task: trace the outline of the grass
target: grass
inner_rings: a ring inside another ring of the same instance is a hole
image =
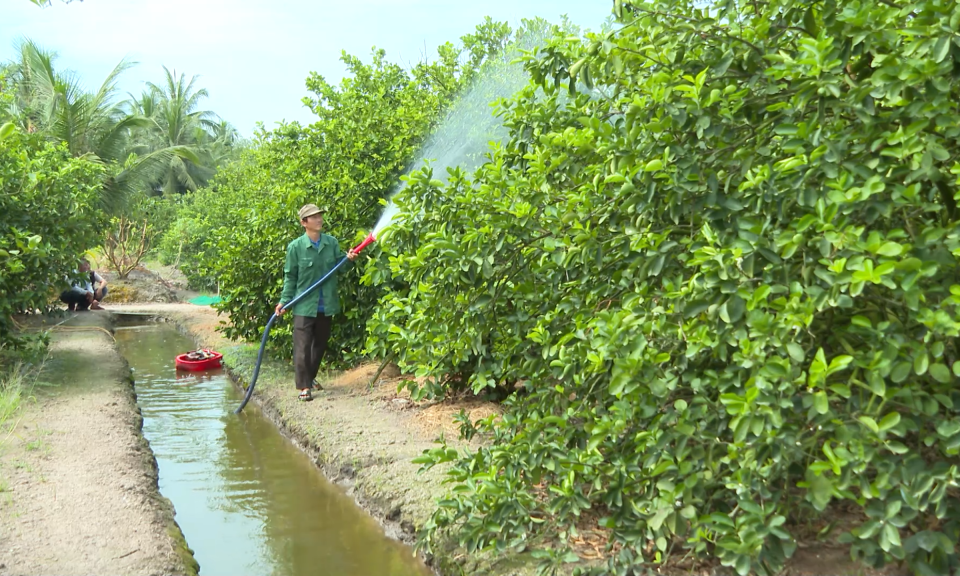
[[[21,362],[16,362],[11,368],[0,375],[0,430],[7,431],[11,426],[12,420],[18,411],[23,397],[29,386],[30,378],[29,369]],[[0,440],[0,445],[4,441]]]
[[[48,335],[44,333],[21,338],[21,346],[16,349],[0,348],[0,449],[16,424],[16,418],[23,399],[28,396],[35,385],[47,356]]]

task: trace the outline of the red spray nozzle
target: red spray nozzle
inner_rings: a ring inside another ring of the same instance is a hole
[[[373,233],[370,233],[364,240],[353,249],[354,252],[358,253],[360,252],[369,245],[376,241]]]

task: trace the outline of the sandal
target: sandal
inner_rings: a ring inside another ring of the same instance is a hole
[[[312,389],[319,391],[323,391],[324,389],[322,385],[315,379],[312,382]]]
[[[298,396],[298,400],[303,401],[311,401],[313,398],[310,389],[306,388],[301,390]]]

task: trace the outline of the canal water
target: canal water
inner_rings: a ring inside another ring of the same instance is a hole
[[[175,371],[174,356],[194,348],[193,343],[171,326],[162,324],[117,328],[117,344],[133,370],[138,403],[144,417],[143,430],[159,465],[159,491],[175,505],[177,520],[204,576],[249,574],[287,576],[323,574],[342,576],[422,576],[430,573],[412,554],[411,549],[385,536],[379,525],[333,484],[326,480],[307,456],[290,443],[255,406],[250,406],[239,416],[232,412],[241,400],[241,393],[221,370],[197,373]]]

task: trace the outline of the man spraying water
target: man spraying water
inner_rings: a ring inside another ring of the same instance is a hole
[[[329,338],[333,315],[340,311],[336,274],[347,260],[354,260],[364,248],[376,241],[376,234],[385,227],[397,210],[390,203],[373,232],[344,255],[336,239],[321,232],[323,224],[322,210],[312,203],[301,207],[298,215],[306,233],[288,245],[284,269],[284,285],[280,301],[264,329],[252,378],[241,403],[235,411],[238,415],[250,400],[257,381],[271,327],[278,317],[292,309],[295,317],[294,343],[295,347],[295,378],[300,400],[311,400],[316,375]],[[331,280],[330,287],[317,291]],[[297,321],[301,317],[313,319]]]
[[[315,380],[330,337],[333,318],[341,309],[339,298],[337,277],[334,273],[325,283],[292,307],[294,318],[294,358],[296,387],[299,391],[298,398],[302,401],[312,400],[312,388],[321,388]],[[288,243],[284,268],[284,280],[281,298],[275,309],[276,316],[281,316],[287,311],[284,306],[292,301],[296,295],[304,293],[320,279],[330,272],[344,255],[336,238],[322,233],[323,221],[323,211],[314,204],[306,204],[299,211],[299,220],[305,231],[303,235]],[[345,256],[352,261],[357,257],[357,252],[352,248]]]

